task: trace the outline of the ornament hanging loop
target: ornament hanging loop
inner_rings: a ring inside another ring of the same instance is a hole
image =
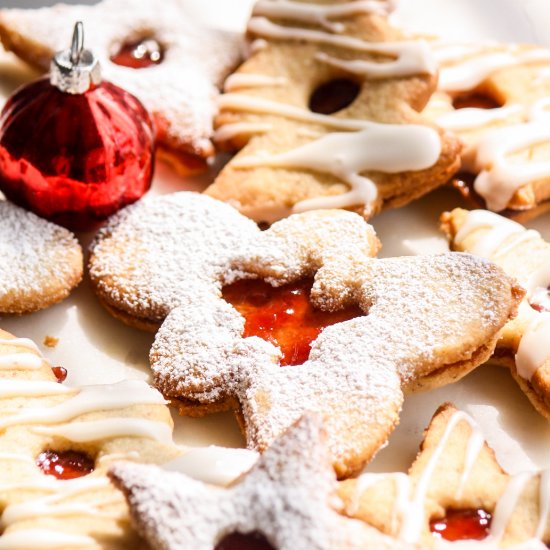
[[[50,83],[62,92],[76,95],[84,93],[101,83],[101,75],[99,63],[97,59],[90,50],[84,49],[84,27],[82,21],[77,21],[74,27],[70,49],[60,51],[56,53],[52,60],[50,67]]]
[[[79,64],[82,53],[84,49],[84,30],[82,22],[78,21],[75,25],[73,33],[70,55],[71,62],[75,65]]]

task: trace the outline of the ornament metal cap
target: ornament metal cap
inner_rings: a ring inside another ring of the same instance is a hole
[[[50,80],[51,84],[63,92],[71,94],[82,94],[89,90],[92,86],[98,85],[101,81],[101,74],[99,62],[90,50],[84,49],[84,30],[82,22],[78,21],[75,25],[72,40],[72,44],[70,49],[60,51],[55,54],[51,62],[50,69]]]

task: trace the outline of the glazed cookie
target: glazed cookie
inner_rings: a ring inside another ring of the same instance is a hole
[[[83,259],[81,248],[73,234],[61,227],[40,218],[6,201],[0,200],[0,313],[19,314],[35,311],[49,306],[67,297],[70,292],[82,279]]]
[[[254,224],[229,206],[202,195],[179,193],[145,200],[122,211],[100,233],[92,249],[90,268],[92,282],[109,309],[141,324],[163,321],[150,354],[156,387],[186,414],[201,414],[226,409],[237,410],[249,447],[263,452],[277,436],[308,409],[324,414],[337,474],[344,477],[360,469],[384,442],[398,419],[404,391],[427,389],[456,380],[490,356],[499,330],[514,313],[523,292],[494,265],[469,255],[457,254],[377,260],[372,257],[380,247],[373,230],[358,214],[339,210],[316,211],[293,215],[261,233]]]
[[[331,5],[319,0],[313,2],[260,0],[255,6],[247,29],[253,41],[251,57],[225,82],[225,92],[219,101],[221,111],[216,121],[216,140],[229,151],[241,150],[226,166],[205,193],[228,202],[255,220],[269,223],[293,213],[314,209],[345,208],[355,210],[368,219],[383,208],[403,205],[446,182],[458,170],[460,145],[456,139],[439,130],[418,114],[434,90],[437,77],[436,65],[425,42],[408,40],[379,15],[384,2],[337,2]]]
[[[347,550],[371,548],[400,550],[405,547],[362,522],[340,515],[335,507],[340,503],[336,496],[337,483],[331,465],[330,455],[319,417],[307,415],[277,440],[249,472],[228,489],[219,489],[193,480],[181,474],[165,472],[156,467],[133,464],[115,464],[110,473],[112,480],[125,494],[131,509],[133,521],[137,529],[153,548],[163,549],[190,548],[197,550],[207,550],[229,548],[254,548],[286,550],[294,549],[329,550]]]
[[[496,214],[482,210],[466,211],[459,208],[442,216],[442,227],[450,242],[451,248],[485,257],[499,265],[526,289],[526,295],[520,307],[518,316],[507,324],[502,331],[493,357],[494,361],[509,367],[513,376],[539,413],[550,420],[550,296],[548,288],[550,284],[550,246],[537,231],[528,230],[521,225]]]
[[[440,64],[439,92],[432,97],[424,113],[439,125],[456,134],[466,143],[462,155],[462,175],[454,182],[474,206],[501,212],[508,217],[524,220],[531,218],[548,209],[550,194],[550,135],[548,128],[550,117],[550,51],[539,47],[490,43],[476,45],[437,42],[433,44],[434,53]]]
[[[0,330],[0,507],[2,528],[0,549],[30,548],[78,548],[117,549],[142,547],[142,543],[131,527],[126,505],[122,496],[110,483],[105,473],[114,460],[127,460],[159,463],[174,458],[179,452],[172,442],[172,421],[162,395],[142,381],[131,381],[75,388],[58,383],[59,368],[51,369],[31,340],[15,337]]]
[[[159,154],[175,164],[185,174],[203,171],[206,167],[206,160],[214,154],[212,141],[213,117],[216,112],[216,99],[224,78],[237,64],[241,58],[242,40],[236,35],[203,27],[189,17],[178,0],[164,0],[159,4],[126,0],[105,0],[93,6],[72,6],[60,4],[42,9],[5,9],[0,11],[0,38],[5,48],[39,69],[48,70],[52,54],[69,44],[75,21],[84,21],[86,41],[100,62],[104,78],[120,86],[139,98],[152,114],[156,125]]]
[[[512,476],[503,471],[485,440],[482,431],[471,417],[447,404],[438,410],[426,432],[420,451],[408,474],[363,474],[359,478],[340,482],[337,493],[345,503],[344,512],[352,518],[359,519],[404,543],[425,549],[434,548],[509,548],[531,550],[546,550],[550,541],[550,471],[521,473]],[[449,541],[463,541],[453,545]]]

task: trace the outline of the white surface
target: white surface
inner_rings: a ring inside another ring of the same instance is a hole
[[[503,466],[512,473],[538,467],[550,467],[550,426],[532,408],[507,371],[496,367],[482,366],[460,382],[432,392],[407,397],[401,417],[401,424],[391,437],[388,446],[380,452],[368,469],[372,471],[406,470],[417,451],[425,427],[438,406],[445,401],[451,401],[472,415],[480,424]],[[125,378],[146,378],[148,374],[148,351],[152,341],[152,335],[128,328],[110,317],[99,305],[85,280],[68,300],[45,311],[19,318],[0,318],[0,326],[20,336],[31,337],[40,345],[47,334],[61,340],[55,349],[42,348],[53,364],[62,365],[69,370],[68,383],[73,384],[116,381]],[[550,35],[545,34],[550,25],[550,3],[546,0],[403,0],[394,21],[418,31],[443,33],[454,39],[494,39],[546,43],[550,46]],[[387,212],[374,219],[373,223],[384,245],[382,256],[437,252],[445,248],[445,242],[437,231],[439,213],[458,204],[458,196],[445,188],[405,208]],[[200,420],[181,418],[174,414],[176,423],[176,440],[183,445],[205,445],[242,446],[244,441],[231,414],[216,414]],[[191,13],[203,21],[234,30],[243,29],[251,6],[251,0],[186,0]],[[212,173],[198,179],[183,181],[163,166],[158,166],[153,192],[170,192],[179,189],[201,189],[212,177]],[[30,72],[5,55],[0,57],[0,96],[30,77]],[[547,215],[531,224],[550,240],[550,222]],[[82,244],[87,244],[90,235],[81,235]]]

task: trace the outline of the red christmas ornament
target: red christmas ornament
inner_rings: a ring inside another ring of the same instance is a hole
[[[138,99],[124,90],[108,82],[101,82],[99,64],[90,51],[83,49],[83,24],[78,22],[75,27],[71,49],[57,53],[52,60],[50,77],[38,80],[21,88],[8,100],[0,116],[0,189],[10,200],[46,218],[76,230],[90,229],[122,207],[139,199],[150,188],[154,165],[154,132],[149,115]]]

